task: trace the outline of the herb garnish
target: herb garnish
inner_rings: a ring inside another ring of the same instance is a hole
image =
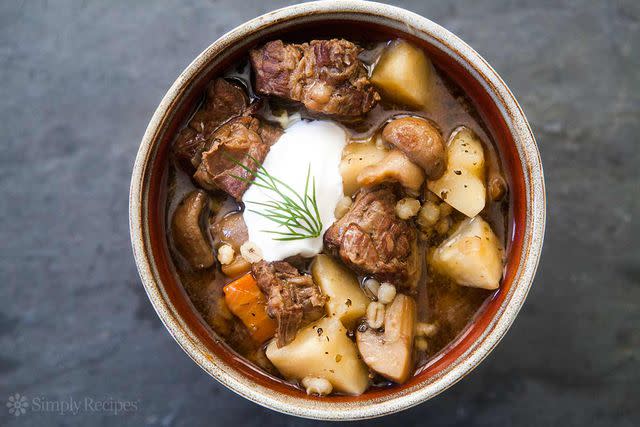
[[[267,230],[260,231],[276,235],[273,240],[288,241],[320,237],[323,226],[317,204],[315,177],[311,177],[311,164],[308,168],[305,185],[304,194],[300,194],[290,186],[267,171],[259,161],[252,156],[246,155],[257,167],[256,172],[236,159],[229,159],[253,176],[253,180],[235,175],[230,176],[251,185],[255,185],[270,192],[269,196],[271,200],[267,202],[246,201],[245,203],[261,206],[261,210],[250,209],[248,210],[262,216],[279,225],[285,227],[287,231]]]

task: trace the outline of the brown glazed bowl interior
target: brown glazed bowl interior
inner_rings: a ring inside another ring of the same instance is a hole
[[[272,12],[242,25],[220,38],[187,67],[168,92],[153,117],[142,142],[134,168],[130,198],[130,223],[133,249],[142,281],[152,303],[168,330],[189,356],[212,376],[234,391],[260,404],[282,412],[311,418],[347,420],[378,416],[402,410],[435,396],[457,381],[476,366],[502,338],[523,303],[534,276],[542,245],[545,211],[543,175],[535,141],[523,114],[506,85],[481,57],[457,37],[428,20],[405,10],[375,3],[352,1],[326,1],[298,5]],[[177,279],[167,245],[165,204],[169,149],[175,135],[193,111],[208,82],[245,55],[252,46],[272,39],[305,40],[310,38],[343,37],[348,39],[385,40],[401,37],[419,45],[426,51],[435,65],[465,91],[476,107],[498,147],[503,167],[508,177],[510,204],[508,243],[508,259],[501,288],[484,305],[471,323],[456,340],[434,357],[404,384],[385,389],[373,389],[360,396],[333,396],[321,398],[311,396],[260,370],[239,356],[214,333],[197,312]]]

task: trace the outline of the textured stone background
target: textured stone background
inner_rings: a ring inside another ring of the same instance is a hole
[[[0,3],[0,405],[0,424],[26,425],[311,425],[315,423],[277,414],[240,398],[213,381],[184,354],[161,325],[140,285],[130,248],[127,217],[129,181],[135,153],[151,114],[178,73],[216,37],[246,20],[288,2],[242,1],[172,2],[6,0]],[[544,255],[528,301],[506,339],[480,367],[442,396],[405,412],[367,424],[478,426],[488,425],[639,426],[640,276],[639,223],[640,201],[640,3],[636,1],[506,1],[474,2],[407,0],[398,4],[432,19],[461,36],[493,65],[520,100],[537,137],[545,168],[548,196],[548,222]],[[136,402],[137,410],[125,416],[83,411],[74,416],[30,412],[16,419],[3,407],[7,395],[17,392],[41,401],[118,399]]]

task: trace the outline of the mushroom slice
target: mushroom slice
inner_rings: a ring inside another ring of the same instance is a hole
[[[208,205],[208,197],[204,191],[198,190],[190,193],[180,202],[173,215],[171,227],[172,237],[176,248],[181,255],[194,269],[200,269],[207,268],[213,265],[214,261],[214,255],[209,243],[202,230],[201,225],[201,218],[205,211]]]
[[[371,186],[386,182],[398,182],[404,187],[413,191],[419,191],[425,179],[425,173],[420,167],[412,162],[404,153],[397,149],[393,149],[378,163],[374,165],[368,166],[361,171],[357,177],[357,183],[362,186]]]
[[[238,212],[225,215],[221,218],[217,219],[210,229],[213,240],[214,246],[217,246],[224,243],[228,244],[233,248],[235,252],[239,252],[240,248],[248,240],[248,230],[245,222],[242,213]]]
[[[444,173],[446,164],[445,151],[445,144],[439,130],[431,123],[424,119],[413,117],[404,117],[393,120],[385,126],[382,135],[383,139],[388,143],[393,144],[407,155],[410,160],[424,169],[429,179],[437,179]]]
[[[416,319],[416,308],[415,301],[410,297],[402,294],[398,294],[391,305],[386,309],[383,333],[370,329],[357,333],[357,343],[359,351],[368,367],[384,377],[397,383],[402,383],[406,381],[411,373],[412,363],[412,349]]]

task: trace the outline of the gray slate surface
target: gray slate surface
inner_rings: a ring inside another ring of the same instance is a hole
[[[311,425],[316,423],[274,413],[238,397],[212,380],[181,351],[161,325],[142,290],[131,255],[127,219],[129,179],[134,157],[149,118],[170,84],[190,60],[221,34],[248,19],[289,2],[250,1],[168,2],[7,0],[0,4],[0,207],[0,404],[12,393],[22,393],[32,403],[26,414],[16,418],[0,406],[0,425],[208,425]],[[505,1],[474,2],[407,0],[398,4],[428,17],[455,32],[481,53],[509,84],[525,110],[538,139],[546,173],[548,197],[548,223],[544,253],[536,281],[525,307],[507,337],[481,366],[445,394],[418,407],[368,424],[479,426],[490,425],[639,426],[640,272],[639,230],[640,167],[640,3],[636,1]],[[77,415],[57,414],[43,403],[74,400],[84,405],[84,399],[130,401],[137,407],[123,416],[85,406]]]

